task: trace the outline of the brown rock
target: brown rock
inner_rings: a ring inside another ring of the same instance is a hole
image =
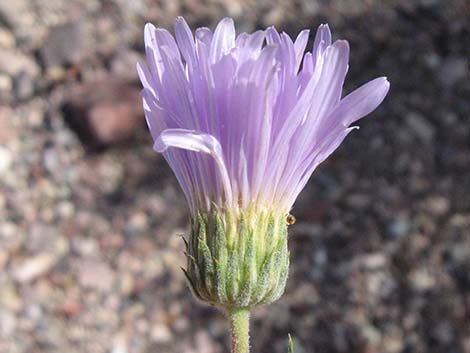
[[[89,121],[93,132],[100,142],[106,144],[110,144],[124,140],[130,137],[132,133],[135,130],[137,123],[142,119],[134,114],[135,109],[132,105],[132,101],[117,101],[115,102],[102,102],[92,108],[89,114]]]
[[[82,308],[81,302],[73,298],[67,298],[63,303],[61,307],[61,311],[67,316],[75,316],[77,315],[81,312]]]
[[[143,120],[143,113],[140,93],[140,89],[125,80],[113,78],[96,82],[92,82],[79,86],[72,92],[68,101],[63,107],[65,118],[69,125],[77,134],[85,146],[93,148],[107,146],[120,143],[125,141],[132,137],[137,127]]]

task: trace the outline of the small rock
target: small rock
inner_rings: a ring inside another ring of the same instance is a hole
[[[291,295],[291,300],[297,303],[301,303],[302,306],[307,305],[313,305],[319,303],[320,297],[317,288],[313,285],[308,283],[304,283],[299,285],[295,292]]]
[[[0,308],[0,334],[4,337],[8,337],[13,334],[16,330],[17,326],[17,320],[14,314],[9,311],[4,310]]]
[[[433,216],[442,216],[448,213],[448,212],[450,208],[450,202],[446,197],[440,196],[434,196],[426,200],[426,205],[428,210],[430,211]]]
[[[128,348],[128,344],[126,336],[123,334],[118,334],[113,340],[113,347],[111,353],[127,353],[129,352]]]
[[[136,212],[135,214],[131,215],[131,216],[128,223],[128,229],[131,233],[135,233],[143,231],[147,229],[149,222],[147,215],[143,212]]]
[[[382,338],[382,344],[384,348],[385,346],[385,352],[390,353],[399,353],[405,351],[403,350],[404,342],[404,338],[402,333],[399,329],[392,326],[391,328],[387,328],[385,334]]]
[[[38,222],[32,225],[29,229],[27,235],[27,240],[26,247],[30,252],[35,253],[54,253],[60,256],[68,251],[69,245],[67,238],[60,236],[56,227]]]
[[[365,323],[360,326],[360,334],[363,338],[370,349],[371,351],[376,347],[377,347],[380,342],[382,337],[380,332],[377,328],[370,324],[365,324]]]
[[[406,121],[408,126],[421,141],[425,143],[430,143],[433,141],[435,133],[435,129],[433,125],[425,117],[420,114],[416,112],[410,112],[406,117]]]
[[[24,100],[29,98],[33,95],[34,91],[34,80],[32,76],[26,72],[24,70],[14,77],[13,82],[13,89],[16,99],[20,100]]]
[[[15,31],[21,29],[22,27],[32,25],[33,19],[31,16],[31,2],[27,0],[16,0],[14,1],[0,1],[0,22],[4,22],[7,26]]]
[[[452,86],[459,81],[463,79],[467,76],[467,80],[468,78],[469,71],[467,59],[463,57],[449,57],[443,61],[439,71],[438,76],[442,84],[443,85],[448,87]]]
[[[7,148],[0,146],[0,175],[8,171],[12,163],[13,158],[11,153]]]
[[[103,102],[94,106],[90,112],[89,119],[92,130],[99,141],[105,144],[110,144],[127,139],[135,129],[136,125],[141,121],[140,117],[134,114],[135,108],[126,102]]]
[[[16,313],[20,311],[24,306],[21,298],[18,294],[18,292],[13,284],[2,284],[2,289],[0,292],[0,307]]]
[[[88,237],[76,236],[72,241],[72,249],[82,256],[85,257],[98,257],[99,255],[99,245],[96,239],[92,237]]]
[[[165,325],[162,323],[156,323],[153,327],[151,331],[151,337],[154,342],[159,343],[167,343],[171,341],[172,339],[172,333],[170,329]]]
[[[0,48],[5,49],[10,49],[14,47],[15,45],[15,39],[13,35],[8,29],[0,27]]]
[[[328,253],[326,248],[324,247],[319,247],[315,249],[313,255],[313,260],[316,268],[319,267],[324,267],[328,262]]]
[[[424,292],[429,290],[433,288],[434,287],[436,282],[434,277],[426,270],[422,269],[422,270],[417,269],[410,273],[409,277],[409,281],[412,288],[413,288],[418,292]]]
[[[442,115],[442,120],[444,124],[448,126],[452,126],[458,123],[459,121],[459,119],[458,115],[451,111],[445,111]]]
[[[122,234],[116,233],[108,233],[101,237],[100,238],[100,246],[104,249],[106,250],[111,249],[117,249],[123,246],[124,244],[124,238]]]
[[[371,200],[370,195],[367,194],[355,193],[353,194],[352,194],[347,197],[347,201],[348,205],[352,208],[359,209],[363,209],[367,208],[370,204]]]
[[[134,291],[135,287],[135,283],[134,276],[131,274],[126,272],[126,273],[121,274],[119,277],[119,285],[120,293],[125,296],[127,296],[131,295]]]
[[[470,254],[470,243],[468,244],[467,244],[463,242],[461,243],[457,243],[449,244],[449,247],[448,252],[452,263],[460,264],[465,262],[468,258],[468,254]]]
[[[61,310],[66,316],[74,316],[78,315],[81,311],[82,310],[82,306],[79,300],[72,298],[67,298],[62,305]]]
[[[57,262],[58,262],[59,258],[50,253],[44,253],[35,256],[31,258],[25,260],[19,264],[14,267],[13,272],[13,276],[15,280],[21,283],[27,283],[49,272]]]
[[[437,69],[441,62],[441,59],[439,55],[435,52],[429,52],[423,58],[426,65],[430,68],[434,70]]]
[[[8,261],[8,252],[4,251],[5,250],[0,249],[0,271],[2,271],[5,267]]]
[[[12,77],[21,73],[22,72],[26,72],[33,77],[37,77],[39,74],[39,68],[34,60],[30,57],[18,51],[8,51],[2,50],[0,57],[0,72],[6,73]]]
[[[440,321],[433,329],[433,335],[437,340],[439,342],[442,344],[450,344],[453,342],[454,338],[454,329],[452,325],[447,321]]]
[[[11,79],[8,75],[0,73],[0,102],[8,102],[12,99],[13,83]]]
[[[387,226],[387,233],[390,237],[395,238],[399,238],[405,235],[410,231],[411,227],[411,225],[408,219],[403,217],[397,217],[389,222]]]
[[[78,273],[80,285],[86,288],[94,289],[106,292],[110,291],[114,283],[115,275],[111,268],[105,263],[100,262],[96,261],[89,261],[85,260],[79,264]]]
[[[387,260],[384,254],[380,253],[373,253],[371,254],[363,255],[358,258],[359,265],[365,269],[368,270],[375,270],[383,268],[386,264]]]
[[[67,23],[53,28],[50,32],[44,44],[39,51],[39,56],[44,67],[50,69],[67,65],[72,64],[83,58],[83,41],[84,31],[82,25],[78,22],[74,23]]]

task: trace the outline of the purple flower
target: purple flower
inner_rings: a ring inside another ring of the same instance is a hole
[[[343,84],[348,69],[349,45],[345,40],[332,41],[328,25],[321,25],[317,31],[312,51],[304,53],[309,35],[309,30],[302,31],[294,41],[285,33],[278,33],[273,27],[250,34],[244,33],[236,35],[233,20],[227,17],[221,21],[214,32],[204,27],[197,29],[194,37],[185,20],[179,16],[175,25],[176,42],[168,31],[147,24],[145,28],[145,41],[147,65],[137,65],[138,73],[143,85],[143,100],[146,119],[155,142],[154,149],[163,154],[173,170],[188,200],[193,214],[199,210],[209,210],[214,204],[221,209],[257,209],[265,207],[280,213],[287,213],[317,166],[331,154],[354,128],[351,124],[374,110],[383,100],[389,89],[389,83],[385,77],[376,78],[341,99]]]

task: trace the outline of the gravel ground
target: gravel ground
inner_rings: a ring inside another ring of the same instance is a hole
[[[161,157],[153,152],[143,120],[134,63],[142,58],[144,22],[150,21],[161,27],[171,27],[174,17],[183,13],[191,24],[212,26],[223,16],[234,16],[240,30],[249,31],[272,24],[292,34],[328,21],[336,37],[349,39],[352,49],[347,91],[378,75],[386,74],[393,85],[387,100],[377,111],[360,123],[361,129],[350,136],[337,153],[319,168],[293,209],[298,221],[291,231],[291,270],[286,295],[275,304],[255,309],[252,322],[253,352],[286,352],[287,333],[293,334],[297,353],[470,353],[470,165],[469,4],[464,0],[267,1],[239,0],[73,0],[0,1],[0,352],[11,353],[151,353],[209,353],[228,352],[226,321],[216,309],[196,303],[186,286],[180,266],[184,264],[183,244],[178,235],[188,233],[186,204],[173,175]]]

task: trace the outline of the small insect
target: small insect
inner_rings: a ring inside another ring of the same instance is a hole
[[[288,225],[292,225],[296,222],[296,218],[292,214],[288,214],[286,218],[286,222]]]

